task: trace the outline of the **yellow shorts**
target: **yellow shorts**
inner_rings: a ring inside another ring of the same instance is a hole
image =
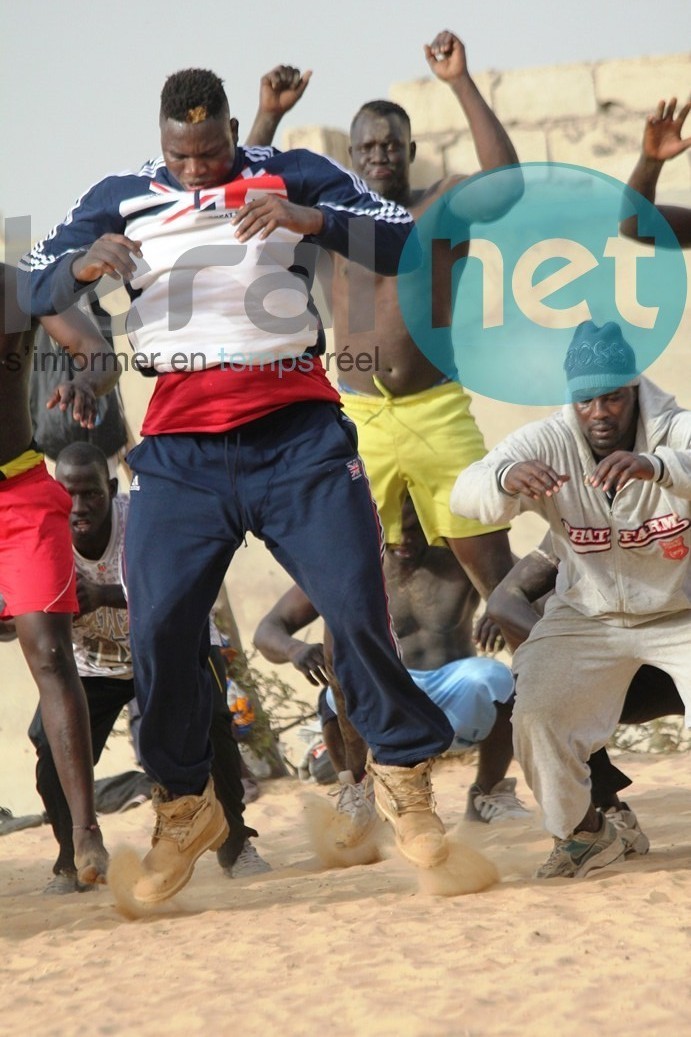
[[[447,382],[416,394],[398,397],[390,396],[382,386],[382,396],[342,393],[342,401],[346,412],[357,425],[360,452],[380,515],[387,543],[398,543],[401,537],[401,512],[406,493],[410,495],[428,543],[441,547],[447,538],[465,538],[484,534],[507,527],[491,527],[451,513],[449,504],[450,494],[458,474],[471,463],[483,457],[486,452],[483,438],[470,411],[470,397],[457,382]]]

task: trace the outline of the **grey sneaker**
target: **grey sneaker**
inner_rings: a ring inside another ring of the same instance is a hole
[[[487,794],[476,784],[469,789],[467,807],[465,817],[468,820],[490,823],[514,819],[526,820],[532,816],[530,812],[516,796],[516,778],[505,778],[494,785]]]
[[[61,871],[54,875],[42,892],[46,895],[66,895],[74,893],[80,893],[92,891],[97,888],[92,884],[83,884],[78,881],[76,870],[72,871]]]
[[[348,848],[357,845],[370,833],[376,822],[376,812],[374,798],[374,782],[368,774],[361,782],[356,782],[352,771],[348,770],[337,774],[340,788],[329,794],[337,796],[336,812],[343,818],[344,824],[336,839],[336,845],[340,848]]]
[[[554,848],[547,859],[535,874],[535,878],[545,879],[561,877],[583,877],[592,870],[605,867],[625,855],[626,847],[617,829],[602,814],[602,823],[599,831],[595,833],[585,831],[577,832],[562,840],[554,838]]]
[[[605,812],[605,816],[618,831],[620,836],[626,847],[626,855],[635,854],[643,855],[648,852],[650,844],[648,837],[641,830],[634,812],[629,808],[627,804],[622,802],[620,808],[611,807]]]
[[[167,899],[175,894],[189,881],[197,860],[206,850],[219,848],[225,840],[229,830],[222,807],[215,795],[213,781],[210,777],[202,795],[189,795],[172,799],[167,798],[166,790],[157,785],[153,787],[152,803],[157,816],[152,841],[152,848],[143,860],[144,874],[136,883],[134,897],[144,903],[156,903]]]
[[[249,839],[246,839],[241,850],[230,871],[230,876],[234,878],[250,876],[270,872],[272,869],[270,864],[261,857]]]
[[[449,848],[443,823],[436,813],[431,781],[432,760],[426,760],[413,767],[389,766],[375,763],[370,752],[367,759],[367,770],[374,780],[375,807],[381,817],[390,822],[393,828],[398,849],[415,867],[430,868],[440,865],[448,857]]]

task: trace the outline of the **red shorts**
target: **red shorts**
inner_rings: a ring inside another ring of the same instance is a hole
[[[0,482],[0,594],[4,600],[4,607],[0,613],[0,619],[36,612],[76,613],[78,609],[74,560],[69,521],[72,503],[68,492],[49,475],[43,462],[25,472]]]

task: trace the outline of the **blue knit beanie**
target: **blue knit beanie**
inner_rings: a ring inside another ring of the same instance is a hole
[[[577,402],[603,395],[630,382],[638,376],[635,355],[630,345],[624,340],[621,329],[615,322],[607,322],[601,328],[591,321],[585,321],[577,327],[566,354],[564,367],[567,376],[568,402]]]

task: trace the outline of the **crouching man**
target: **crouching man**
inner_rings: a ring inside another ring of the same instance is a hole
[[[691,518],[691,414],[636,370],[636,360],[618,325],[586,322],[578,327],[565,359],[569,403],[553,416],[519,429],[459,476],[452,494],[452,509],[485,522],[506,522],[524,510],[534,510],[548,521],[559,569],[555,592],[526,642],[515,652],[516,702],[513,715],[515,752],[555,839],[555,847],[536,877],[580,876],[616,861],[626,850],[619,831],[592,805],[589,755],[607,743],[618,722],[631,681],[641,665],[657,666],[672,678],[689,716],[691,697],[691,574],[688,567]]]

